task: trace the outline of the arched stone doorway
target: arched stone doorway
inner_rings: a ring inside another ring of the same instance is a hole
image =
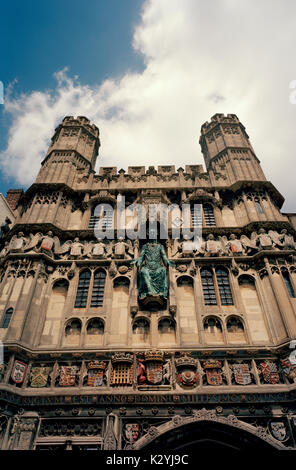
[[[150,427],[148,433],[140,438],[131,448],[137,450],[144,449],[148,451],[162,451],[172,450],[181,452],[202,449],[217,449],[248,450],[252,449],[287,450],[285,446],[270,435],[266,429],[262,427],[256,427],[240,420],[236,416],[232,415],[225,417],[217,416],[215,411],[203,409],[204,410],[194,410],[192,416],[182,417],[178,415],[174,416],[171,420],[157,427]]]

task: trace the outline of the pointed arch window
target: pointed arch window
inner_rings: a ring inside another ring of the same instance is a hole
[[[259,201],[255,201],[255,203],[258,214],[263,214],[264,212],[261,205]]]
[[[104,293],[106,274],[105,271],[101,270],[97,270],[94,275],[92,294],[91,303],[91,307],[103,307]]]
[[[282,275],[287,289],[290,297],[293,298],[295,298],[295,294],[293,286],[291,282],[290,277],[288,272],[282,272]]]
[[[90,281],[91,276],[90,271],[86,270],[82,272],[81,272],[79,276],[79,281],[78,286],[75,303],[75,308],[85,308],[87,304],[88,293],[89,289]]]
[[[192,225],[192,227],[201,227],[202,225],[202,218],[201,205],[199,204],[193,204],[190,206]]]
[[[10,309],[7,309],[3,318],[1,328],[8,328],[8,327],[10,323],[13,312],[13,308],[8,308]]]
[[[203,207],[204,220],[205,226],[216,226],[216,223],[213,209],[212,205],[208,204],[204,204]]]
[[[216,271],[216,275],[220,296],[221,305],[233,305],[233,299],[229,281],[229,275],[227,270],[223,268],[217,268]]]
[[[113,216],[114,212],[112,207],[108,204],[102,204],[101,207],[101,213],[97,214],[96,213],[96,204],[92,209],[92,210],[88,228],[90,229],[94,229],[99,226],[99,222],[101,222],[101,224],[100,228],[103,229],[109,228],[113,228]]]
[[[201,270],[201,278],[203,291],[204,301],[205,305],[217,305],[217,301],[213,277],[213,272],[209,269],[205,268]]]

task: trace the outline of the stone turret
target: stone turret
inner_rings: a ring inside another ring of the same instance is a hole
[[[78,169],[84,173],[88,173],[94,170],[100,145],[99,130],[94,124],[91,125],[88,118],[81,116],[75,118],[67,115],[56,129],[51,141],[48,151],[44,160],[35,183],[63,183],[69,186],[73,186]]]
[[[211,119],[210,123],[208,122],[204,123],[201,128],[201,136],[199,140],[207,169],[209,173],[226,173],[228,179],[231,185],[238,181],[243,181],[248,180],[267,181],[261,168],[260,163],[249,140],[248,134],[236,115],[232,114],[225,115],[223,114],[215,114]]]

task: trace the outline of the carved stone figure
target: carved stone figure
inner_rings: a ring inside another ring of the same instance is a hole
[[[48,235],[43,236],[41,239],[40,251],[45,253],[48,254],[53,255],[54,242],[53,233],[54,232],[50,231],[46,234]]]
[[[146,368],[143,359],[139,359],[138,362],[138,373],[137,371],[138,383],[140,385],[145,384],[147,379],[146,374]]]
[[[174,246],[173,250],[172,257],[178,257],[182,258],[191,257],[200,253],[199,249],[201,245],[198,240],[196,241],[188,239],[190,238],[186,235],[184,235],[184,240],[181,242],[176,241],[178,240],[174,240]]]
[[[284,249],[291,249],[295,250],[296,249],[296,245],[294,239],[294,237],[290,234],[288,233],[286,229],[284,229],[281,231],[281,235],[279,235],[279,239],[281,242]]]
[[[108,256],[106,245],[102,240],[101,238],[98,238],[98,241],[92,246],[92,250],[91,252],[93,257],[96,258],[104,258]]]
[[[264,250],[272,249],[274,245],[273,241],[271,237],[271,236],[266,233],[265,229],[261,228],[260,228],[258,232],[257,239],[257,246],[259,246],[259,249]]]
[[[113,247],[113,258],[117,259],[120,258],[127,259],[131,259],[133,254],[132,245],[130,241],[126,243],[126,242],[123,241],[123,237],[119,237],[118,242],[115,243]]]
[[[70,257],[73,258],[81,257],[83,253],[83,250],[84,246],[80,241],[78,237],[75,237],[75,238],[70,250]]]
[[[27,242],[27,238],[25,237],[23,232],[18,232],[17,237],[15,234],[12,238],[10,244],[10,251],[15,252],[23,252],[24,250],[24,248]]]
[[[164,363],[163,368],[163,380],[164,384],[170,384],[171,372],[171,364],[170,360],[168,360]]]
[[[220,241],[216,241],[213,234],[209,234],[206,241],[205,240],[203,247],[205,257],[206,256],[220,256],[224,253],[223,252],[222,246]]]
[[[244,249],[242,244],[240,240],[238,240],[235,234],[231,234],[228,241],[227,246],[228,250],[231,255],[241,255],[244,253]]]
[[[157,240],[153,240],[147,243],[142,247],[139,258],[133,262],[137,264],[139,277],[138,278],[139,298],[142,300],[148,297],[161,297],[167,300],[168,294],[168,286],[166,274],[166,268],[170,263],[167,258],[163,247]]]

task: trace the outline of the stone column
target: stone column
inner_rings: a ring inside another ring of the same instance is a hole
[[[265,265],[272,287],[281,315],[287,331],[290,338],[294,338],[296,331],[296,321],[295,314],[288,297],[283,284],[283,280],[281,278],[280,272],[278,267],[274,266],[271,267],[269,263],[268,258],[264,258]]]

